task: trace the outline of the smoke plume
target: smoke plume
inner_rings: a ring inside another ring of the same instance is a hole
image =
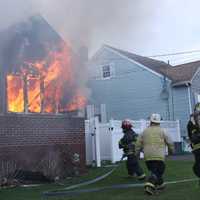
[[[37,13],[39,13],[61,34],[63,38],[68,40],[74,47],[78,49],[81,46],[85,45],[89,47],[92,45],[93,34],[97,34],[96,36],[98,37],[98,31],[101,32],[102,28],[106,33],[111,31],[116,33],[119,32],[119,26],[122,31],[127,29],[129,23],[134,12],[132,14],[132,10],[135,6],[136,10],[139,5],[137,4],[133,7],[133,3],[129,0],[125,1],[117,0],[100,0],[58,0],[14,0],[3,1],[1,0],[1,7],[0,11],[2,16],[0,20],[0,30],[4,29],[9,26],[20,21],[25,20],[29,17]]]

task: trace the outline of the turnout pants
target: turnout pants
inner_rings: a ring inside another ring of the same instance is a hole
[[[128,173],[131,177],[132,176],[135,174],[139,177],[144,174],[143,169],[140,167],[138,159],[134,154],[129,155],[127,156],[127,160],[126,164]]]
[[[193,152],[195,160],[195,162],[193,166],[193,171],[196,176],[200,178],[200,149],[196,150]]]
[[[164,181],[162,176],[163,176],[165,169],[165,165],[164,161],[152,160],[150,161],[146,161],[146,165],[148,169],[151,173],[151,174],[148,179],[148,182],[154,185],[154,186],[158,186],[163,184]]]

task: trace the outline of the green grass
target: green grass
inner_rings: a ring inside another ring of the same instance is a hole
[[[198,200],[200,195],[200,188],[197,184],[197,182],[188,182],[186,183],[181,183],[177,184],[167,185],[167,188],[158,195],[151,197],[145,195],[142,187],[138,188],[121,189],[117,189],[107,190],[99,192],[82,194],[78,196],[74,197],[52,197],[47,199],[52,200],[87,200],[91,199],[100,200],[145,200],[149,199],[164,200]],[[51,184],[43,185],[39,187],[31,188],[24,188],[2,189],[0,191],[0,200],[41,200],[45,198],[41,196],[43,191],[56,190],[61,190],[68,185],[71,185],[77,183],[95,178],[95,177],[105,173],[111,169],[105,168],[100,169],[90,169],[89,173],[78,179],[78,178],[69,181],[65,181],[65,186],[59,186],[55,184]],[[192,171],[192,161],[167,161],[167,166],[164,179],[167,181],[171,181],[184,179],[195,178]],[[127,174],[125,164],[123,163],[114,171],[112,175],[101,181],[97,183],[88,186],[82,187],[82,189],[99,187],[108,186],[115,184],[140,183],[138,181],[133,179],[127,178]],[[147,169],[142,162],[142,164],[145,170]]]

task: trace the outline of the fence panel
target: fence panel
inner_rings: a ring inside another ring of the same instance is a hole
[[[94,121],[94,119],[93,118],[89,120],[85,120],[85,141],[86,149],[85,147],[86,151],[86,164],[88,165],[92,164],[92,161],[95,160],[96,160],[95,155],[95,149],[94,145],[95,147],[94,135],[95,129],[94,124],[95,126]]]
[[[97,141],[94,142],[93,136],[95,136],[95,131],[99,131],[100,155],[99,155],[101,160],[111,160],[113,163],[120,160],[123,154],[122,150],[118,148],[118,144],[119,140],[123,137],[123,135],[121,127],[121,121],[119,120],[112,120],[111,119],[109,123],[100,123],[95,127],[93,118],[92,120],[86,120],[86,155],[87,163],[91,163],[92,160],[97,160],[95,153],[95,142],[99,142]],[[166,130],[174,142],[181,142],[180,128],[179,121],[162,121],[161,123],[161,127]],[[149,126],[149,121],[141,120],[139,121],[132,121],[134,131],[138,134],[141,134],[143,130]],[[98,126],[98,130],[94,129]]]
[[[109,125],[108,123],[104,124],[102,123],[101,125],[101,122],[99,126],[100,132],[100,150],[101,160],[110,160],[111,154],[111,135],[109,129]]]

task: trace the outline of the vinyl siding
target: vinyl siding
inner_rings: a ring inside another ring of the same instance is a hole
[[[174,87],[173,90],[173,99],[174,115],[174,119],[176,120],[180,120],[180,125],[181,133],[184,137],[185,136],[187,135],[187,131],[186,129],[187,123],[189,119],[190,114],[189,103],[188,87],[184,86],[179,86],[181,87]]]
[[[89,71],[93,73],[91,73],[91,79],[89,82],[89,86],[92,92],[91,94],[90,103],[98,105],[102,103],[106,105],[108,119],[112,118],[117,119],[131,118],[136,120],[141,119],[147,119],[150,115],[152,113],[156,112],[160,113],[164,120],[168,115],[168,102],[161,99],[161,94],[163,83],[163,78],[158,76],[130,61],[126,59],[119,56],[111,51],[105,49],[105,50],[99,53],[91,62],[89,66]],[[101,70],[101,66],[110,63],[114,64],[115,70],[115,75],[112,79],[101,80],[100,72]]]

